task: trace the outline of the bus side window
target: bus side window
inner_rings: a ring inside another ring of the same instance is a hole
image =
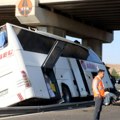
[[[1,33],[0,31],[0,48],[4,48],[7,44],[8,43],[7,39],[7,35],[6,31],[2,31]]]

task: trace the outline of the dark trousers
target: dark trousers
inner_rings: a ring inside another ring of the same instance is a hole
[[[103,102],[103,98],[101,97],[96,97],[94,98],[95,102],[95,106],[94,115],[94,120],[100,120],[100,115],[102,108]]]

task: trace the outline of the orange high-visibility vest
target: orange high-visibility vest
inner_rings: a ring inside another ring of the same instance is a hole
[[[96,87],[101,97],[104,97],[105,95],[104,86],[102,80],[97,77],[96,76],[93,80],[93,84],[96,80],[97,81],[97,85],[96,83],[97,86],[94,86],[94,83],[92,87],[93,87],[93,93],[94,97],[98,97],[98,92],[97,94],[94,87]]]

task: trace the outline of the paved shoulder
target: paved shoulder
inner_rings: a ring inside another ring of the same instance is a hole
[[[10,117],[6,118],[1,118],[1,120],[22,120],[20,119],[27,120],[93,120],[93,117],[94,107],[91,107],[87,108],[66,110],[57,111],[45,112],[38,113],[25,115],[17,116]],[[118,105],[113,105],[111,106],[103,107],[103,109],[101,115],[101,120],[120,120],[120,115],[119,110],[120,112],[120,106]]]

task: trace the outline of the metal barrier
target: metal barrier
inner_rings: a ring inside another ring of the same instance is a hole
[[[41,112],[52,111],[66,109],[81,108],[85,107],[89,107],[93,105],[94,103],[94,101],[87,101],[85,102],[80,102],[70,103],[56,104],[52,105],[38,106],[26,106],[14,107],[10,107],[0,108],[0,117],[12,116],[24,114],[36,113]]]

